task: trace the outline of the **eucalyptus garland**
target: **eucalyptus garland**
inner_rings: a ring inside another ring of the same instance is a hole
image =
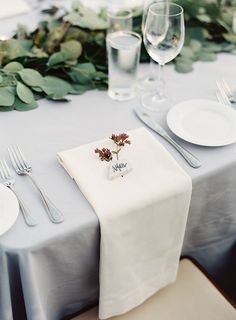
[[[236,1],[234,0],[229,1],[225,0],[176,0],[177,3],[184,7],[186,32],[185,43],[180,55],[180,56],[175,59],[175,66],[176,70],[183,73],[193,71],[193,63],[196,61],[213,61],[217,58],[216,54],[220,52],[227,52],[236,53],[236,35],[233,31],[233,22],[236,12]]]
[[[0,111],[10,111],[15,109],[21,111],[33,109],[38,106],[37,99],[46,98],[51,100],[68,101],[68,94],[81,94],[90,89],[107,90],[107,72],[106,47],[105,41],[107,25],[106,12],[105,8],[98,14],[94,11],[82,5],[79,1],[74,1],[71,12],[63,12],[59,8],[53,7],[43,12],[47,18],[39,22],[37,29],[30,33],[25,26],[19,25],[13,38],[0,42]],[[185,44],[181,53],[175,60],[175,69],[179,72],[191,72],[195,61],[215,61],[217,52],[236,52],[236,36],[233,32],[232,27],[233,18],[236,11],[236,0],[227,1],[207,0],[176,0],[176,2],[183,6],[185,11],[186,37]],[[142,8],[134,8],[134,31],[141,33]],[[150,60],[143,46],[141,57],[142,62]]]

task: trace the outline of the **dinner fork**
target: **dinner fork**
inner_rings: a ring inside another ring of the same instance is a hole
[[[63,215],[56,207],[48,197],[36,181],[34,177],[32,175],[32,168],[28,162],[26,160],[21,150],[18,145],[13,145],[8,148],[8,150],[9,156],[12,163],[13,167],[18,175],[27,175],[31,180],[33,184],[39,192],[49,218],[53,223],[60,223],[64,221],[64,219]]]
[[[34,218],[32,217],[24,203],[16,192],[14,187],[15,181],[15,180],[11,174],[10,170],[5,160],[1,160],[0,163],[0,182],[7,187],[13,191],[17,198],[19,203],[19,205],[25,221],[28,226],[32,227],[37,225],[37,224]]]

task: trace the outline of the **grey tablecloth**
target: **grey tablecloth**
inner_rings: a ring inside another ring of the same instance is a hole
[[[40,108],[26,113],[14,112],[0,114],[0,158],[4,157],[8,160],[6,149],[9,144],[17,142],[21,145],[32,165],[34,173],[41,185],[45,187],[50,196],[65,215],[65,223],[56,226],[48,220],[38,195],[26,177],[16,177],[16,187],[38,221],[37,228],[30,228],[26,226],[20,214],[14,226],[0,238],[0,320],[60,320],[64,315],[77,311],[96,300],[98,295],[99,226],[96,215],[75,184],[57,162],[56,157],[57,151],[64,150],[108,136],[114,132],[122,132],[142,125],[133,114],[132,108],[140,104],[139,99],[122,103],[110,100],[105,92],[92,91],[80,96],[71,96],[71,103],[55,103],[44,100],[39,102]],[[195,146],[181,141],[183,145],[200,158],[203,164],[202,168],[195,170],[189,167],[175,150],[156,135],[157,139],[167,148],[180,164],[191,175],[193,182],[193,192],[183,251],[196,257],[214,273],[224,264],[236,237],[236,145],[219,148],[207,148]],[[194,72],[184,75],[174,72],[172,67],[167,67],[166,76],[169,91],[175,102],[193,98],[204,98],[215,99],[215,79],[224,75],[228,80],[234,81],[236,56],[221,54],[215,63],[196,63]],[[165,125],[165,121],[160,116],[159,121]],[[141,71],[146,71],[144,65]]]

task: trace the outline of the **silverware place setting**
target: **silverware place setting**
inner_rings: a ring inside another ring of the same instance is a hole
[[[63,215],[49,198],[48,196],[42,188],[38,183],[32,174],[32,167],[27,161],[24,156],[22,151],[18,145],[11,145],[8,149],[9,156],[13,167],[16,173],[20,176],[28,176],[36,189],[37,189],[41,197],[44,207],[49,218],[53,223],[60,223],[64,221],[64,217]]]
[[[233,92],[225,80],[219,81],[218,79],[217,84],[218,89],[216,93],[219,101],[224,106],[220,109],[219,103],[213,100],[201,99],[192,99],[180,102],[175,105],[167,112],[166,119],[168,127],[174,135],[189,143],[196,145],[210,148],[226,146],[236,142],[236,114],[233,106],[236,100]],[[134,111],[138,118],[147,126],[157,133],[174,147],[192,168],[200,168],[202,164],[198,158],[181,145],[171,136],[167,132],[158,122],[156,118],[158,113],[151,112],[143,107],[134,108]]]
[[[20,176],[28,176],[39,194],[43,203],[44,207],[49,219],[52,223],[56,224],[60,223],[64,221],[64,216],[54,204],[42,188],[38,183],[35,178],[32,174],[32,167],[26,159],[22,151],[19,146],[15,144],[16,145],[11,145],[8,149],[9,158],[13,168],[16,174]],[[25,222],[29,227],[33,227],[37,225],[37,221],[35,219],[32,215],[29,209],[25,204],[15,187],[16,180],[9,167],[5,159],[0,160],[0,183],[12,190],[18,200],[21,213],[22,213]]]

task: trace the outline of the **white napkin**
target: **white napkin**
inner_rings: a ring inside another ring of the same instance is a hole
[[[99,318],[105,319],[128,311],[141,303],[163,287],[175,280],[181,251],[191,195],[192,186],[190,177],[184,172],[172,157],[156,139],[144,127],[128,132],[132,145],[126,145],[120,153],[120,157],[129,160],[134,170],[124,176],[111,181],[107,178],[109,163],[100,161],[94,152],[95,148],[107,147],[113,149],[113,142],[108,139],[99,141],[70,150],[58,153],[59,160],[62,165],[77,183],[81,190],[93,207],[99,219],[101,231],[100,258],[100,283]]]
[[[4,1],[4,5],[3,3],[0,10],[0,17],[1,19],[6,18],[13,16],[18,15],[29,12],[30,10],[30,6],[23,0],[6,0],[8,1]]]

